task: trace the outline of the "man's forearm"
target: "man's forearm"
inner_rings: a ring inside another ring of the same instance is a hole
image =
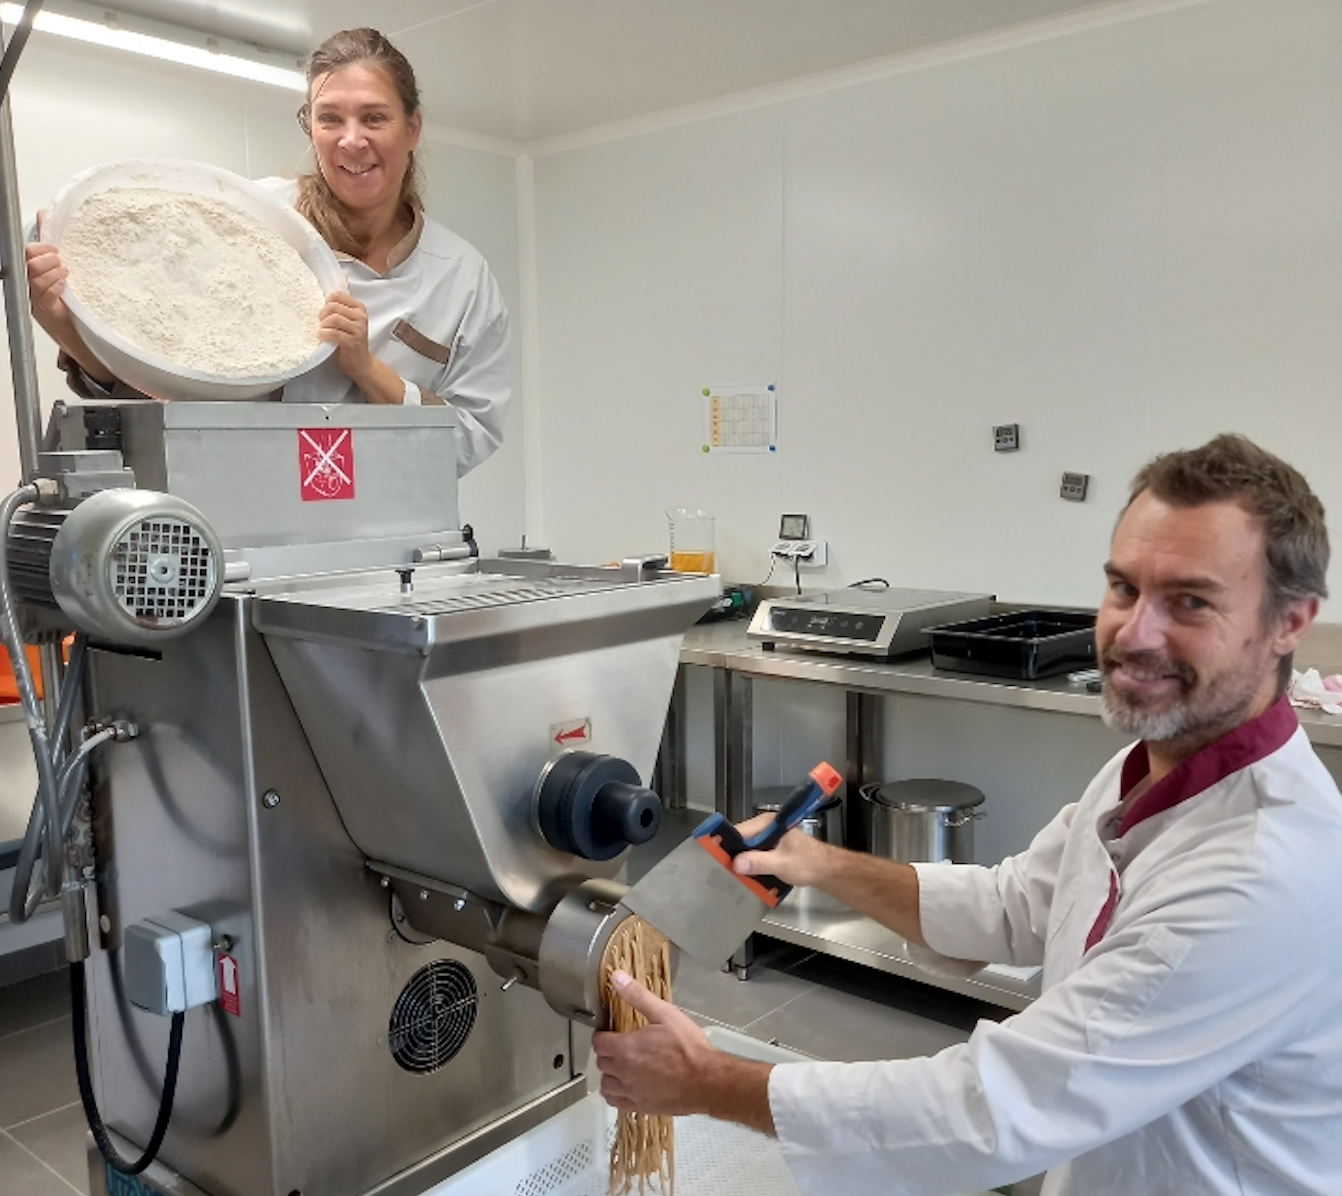
[[[718,1051],[711,1067],[706,1069],[703,1112],[717,1119],[731,1121],[771,1136],[777,1136],[768,1095],[769,1078],[774,1065],[744,1059]]]
[[[919,945],[926,945],[922,933],[919,909],[919,889],[917,873],[912,865],[827,845],[823,872],[814,885],[846,905],[882,924],[907,940]]]

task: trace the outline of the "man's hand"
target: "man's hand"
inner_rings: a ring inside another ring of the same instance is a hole
[[[925,945],[920,921],[917,872],[910,865],[823,843],[794,828],[786,833],[775,848],[766,852],[742,852],[733,862],[734,871],[746,875],[772,875],[793,886],[814,886],[859,912],[863,913],[915,944]],[[737,828],[746,839],[766,828],[775,815],[764,814],[738,824]]]
[[[592,1040],[602,1079],[601,1094],[614,1108],[646,1114],[678,1115],[700,1113],[738,1122],[769,1134],[774,1132],[768,1097],[768,1078],[771,1066],[735,1058],[713,1048],[700,1028],[676,1007],[658,998],[626,973],[618,970],[612,978],[618,996],[648,1019],[647,1028],[625,1033],[597,1032]]]
[[[737,856],[733,863],[734,870],[743,875],[774,875],[789,885],[822,887],[835,866],[842,866],[843,853],[794,828],[786,833],[776,846],[768,852],[745,852]],[[775,815],[767,813],[739,823],[737,829],[746,839],[763,830],[772,822]]]

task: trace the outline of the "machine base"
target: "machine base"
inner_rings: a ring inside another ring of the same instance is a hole
[[[369,1189],[365,1196],[419,1196],[443,1180],[468,1167],[509,1142],[583,1100],[587,1093],[587,1077],[580,1076],[558,1089],[501,1118]],[[211,1196],[206,1192],[163,1164],[153,1163],[140,1176],[130,1177],[114,1171],[105,1161],[89,1133],[86,1139],[89,1167],[89,1196]],[[135,1157],[140,1149],[109,1130],[111,1142],[123,1157]]]

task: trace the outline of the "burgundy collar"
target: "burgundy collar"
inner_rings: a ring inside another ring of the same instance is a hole
[[[1170,809],[1238,771],[1276,752],[1291,738],[1298,726],[1298,719],[1287,697],[1283,696],[1263,713],[1202,748],[1153,785],[1133,803],[1124,816],[1119,829],[1120,836],[1146,819]],[[1125,795],[1150,772],[1147,744],[1140,742],[1131,749],[1122,766],[1120,793]]]

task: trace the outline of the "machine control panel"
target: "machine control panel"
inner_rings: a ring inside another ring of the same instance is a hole
[[[886,621],[885,616],[873,613],[865,614],[854,612],[830,611],[780,606],[773,607],[770,627],[776,631],[873,642],[877,639]]]

